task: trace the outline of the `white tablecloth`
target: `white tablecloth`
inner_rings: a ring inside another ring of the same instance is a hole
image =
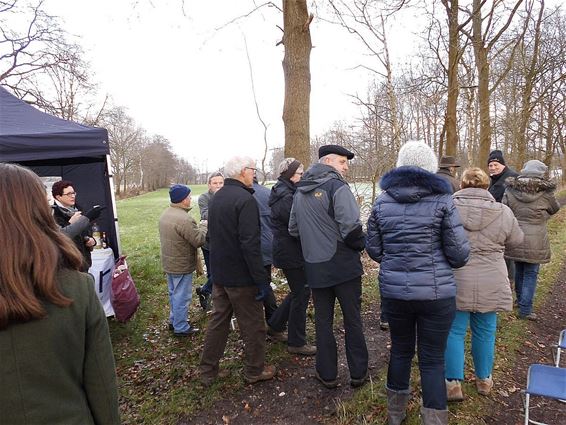
[[[104,249],[96,249],[91,252],[92,260],[92,265],[89,270],[89,273],[94,276],[95,284],[95,290],[103,307],[107,317],[114,315],[114,311],[110,301],[112,276],[114,269],[114,255],[111,248]]]

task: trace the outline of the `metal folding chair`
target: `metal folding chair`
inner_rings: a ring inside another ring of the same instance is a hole
[[[561,331],[557,345],[552,347],[556,350],[556,355],[553,349],[553,351],[552,351],[555,364],[556,368],[560,366],[560,362],[561,352],[564,348],[566,351],[566,329],[565,329]]]
[[[533,364],[528,368],[527,387],[525,391],[525,425],[532,423],[538,425],[547,425],[541,422],[538,422],[529,418],[530,410],[530,396],[539,396],[559,400],[566,399],[566,369],[549,365]]]

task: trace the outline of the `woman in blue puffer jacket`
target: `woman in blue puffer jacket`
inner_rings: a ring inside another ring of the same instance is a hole
[[[379,282],[384,311],[389,322],[392,343],[387,381],[388,413],[389,424],[400,424],[405,417],[410,394],[410,380],[411,364],[417,340],[417,347],[423,399],[422,416],[424,424],[448,424],[448,417],[444,371],[444,354],[447,338],[455,312],[456,285],[452,269],[464,266],[468,260],[470,249],[466,234],[452,199],[452,191],[448,182],[434,174],[437,170],[437,159],[432,149],[423,142],[411,141],[402,146],[398,154],[397,167],[384,175],[380,184],[383,191],[374,204],[368,223],[366,249],[371,258],[380,263]]]

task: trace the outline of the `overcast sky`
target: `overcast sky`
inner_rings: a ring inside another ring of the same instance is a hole
[[[176,153],[203,170],[213,171],[234,153],[247,154],[260,159],[263,152],[263,129],[256,115],[244,42],[246,37],[254,75],[254,80],[261,114],[268,127],[269,147],[283,146],[284,135],[282,117],[284,83],[282,68],[283,46],[274,46],[283,34],[275,25],[282,26],[282,15],[275,8],[263,8],[261,12],[218,29],[231,20],[252,10],[254,2],[247,0],[184,1],[184,12],[181,0],[119,0],[48,0],[46,8],[64,19],[63,28],[79,37],[102,94],[111,94],[115,104],[127,107],[130,115],[150,134],[161,134],[170,140]],[[312,91],[311,96],[311,137],[321,133],[335,121],[352,118],[356,111],[348,95],[356,92],[364,93],[368,78],[367,72],[353,69],[366,58],[360,44],[340,28],[315,19],[311,25],[311,34],[314,47],[311,56]],[[410,30],[404,30],[391,36],[397,46],[410,40]]]

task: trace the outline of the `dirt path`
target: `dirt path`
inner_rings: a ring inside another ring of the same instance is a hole
[[[192,417],[181,420],[178,424],[228,424],[232,425],[265,424],[296,424],[307,425],[325,423],[336,413],[336,402],[349,399],[355,391],[349,384],[349,376],[344,349],[344,334],[341,321],[335,325],[335,332],[339,349],[339,388],[332,390],[325,389],[314,378],[314,357],[308,358],[297,356],[278,366],[279,371],[276,379],[259,384],[246,386],[237,394],[230,394],[227,398],[217,401],[211,408]],[[386,363],[388,350],[389,334],[379,329],[377,306],[363,312],[364,328],[368,347],[370,373],[373,377]]]
[[[491,415],[484,418],[487,424],[522,424],[524,420],[523,397],[520,390],[525,389],[528,366],[533,363],[552,364],[553,360],[550,347],[557,342],[560,331],[566,327],[566,268],[564,266],[545,304],[536,312],[539,318],[538,322],[525,322],[525,341],[517,351],[517,360],[511,368],[504,371],[504,375],[497,384],[498,389],[494,395],[495,406]],[[534,396],[531,400],[531,412],[532,418],[540,422],[551,424],[566,424],[566,404]],[[566,367],[566,356],[562,356],[562,367]]]

